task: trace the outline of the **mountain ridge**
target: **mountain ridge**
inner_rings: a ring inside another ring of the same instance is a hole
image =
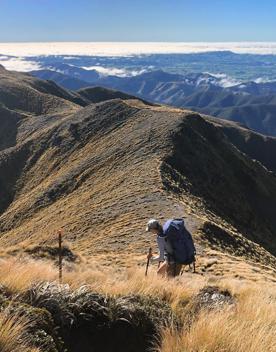
[[[275,270],[276,243],[274,234],[275,222],[274,212],[276,195],[276,176],[260,163],[256,163],[246,154],[234,146],[225,132],[226,127],[208,119],[198,113],[162,105],[151,105],[136,99],[110,99],[84,106],[73,103],[63,104],[63,98],[58,98],[64,106],[63,113],[57,103],[58,116],[50,111],[47,115],[30,115],[20,120],[15,143],[0,152],[0,225],[2,249],[11,246],[52,245],[56,240],[56,230],[64,228],[64,239],[70,243],[73,249],[86,256],[129,265],[137,262],[151,242],[149,235],[140,233],[149,217],[155,217],[161,220],[177,216],[187,216],[187,225],[193,232],[198,245],[217,251],[218,255],[230,255],[232,259],[264,265],[268,271]],[[25,92],[26,75],[18,75],[16,85],[22,84]],[[47,103],[49,97],[46,93],[43,97]],[[231,124],[232,128],[241,129],[237,126]],[[39,82],[34,79],[31,86]]]
[[[86,83],[82,83],[82,88],[91,85],[103,86],[107,88],[113,88],[155,103],[167,104],[178,107],[189,108],[196,111],[214,116],[239,122],[256,131],[267,135],[276,136],[276,125],[275,121],[276,101],[276,82],[261,83],[249,82],[224,87],[223,84],[224,77],[220,75],[214,75],[207,73],[191,73],[184,75],[168,73],[161,70],[147,72],[131,77],[124,77],[93,75],[87,79]],[[34,75],[55,80],[62,85],[65,80],[73,77],[78,80],[80,74],[83,80],[90,71],[80,68],[71,76],[65,75],[63,80],[55,77],[56,73],[50,72],[40,74],[40,71],[33,72]],[[67,87],[73,88],[72,82]],[[76,82],[76,90],[80,87]],[[71,65],[70,72],[74,70]],[[66,69],[64,72],[68,73]]]

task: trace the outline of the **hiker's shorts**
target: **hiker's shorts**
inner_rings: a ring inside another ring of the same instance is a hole
[[[175,263],[171,262],[168,262],[167,266],[166,271],[168,277],[173,277],[177,276],[181,273],[182,265],[182,264]]]

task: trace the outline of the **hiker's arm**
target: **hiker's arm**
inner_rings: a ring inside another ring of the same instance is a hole
[[[157,238],[157,242],[159,250],[159,256],[154,257],[150,260],[154,261],[158,261],[161,262],[165,260],[164,253],[165,255],[165,238],[163,237],[158,236]]]

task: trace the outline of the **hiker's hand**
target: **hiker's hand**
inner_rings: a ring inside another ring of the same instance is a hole
[[[153,256],[153,254],[152,253],[148,253],[147,258],[148,259],[150,260]]]

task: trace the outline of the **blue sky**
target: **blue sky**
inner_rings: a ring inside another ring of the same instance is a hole
[[[0,42],[66,41],[276,41],[276,0],[146,0],[0,0]]]

